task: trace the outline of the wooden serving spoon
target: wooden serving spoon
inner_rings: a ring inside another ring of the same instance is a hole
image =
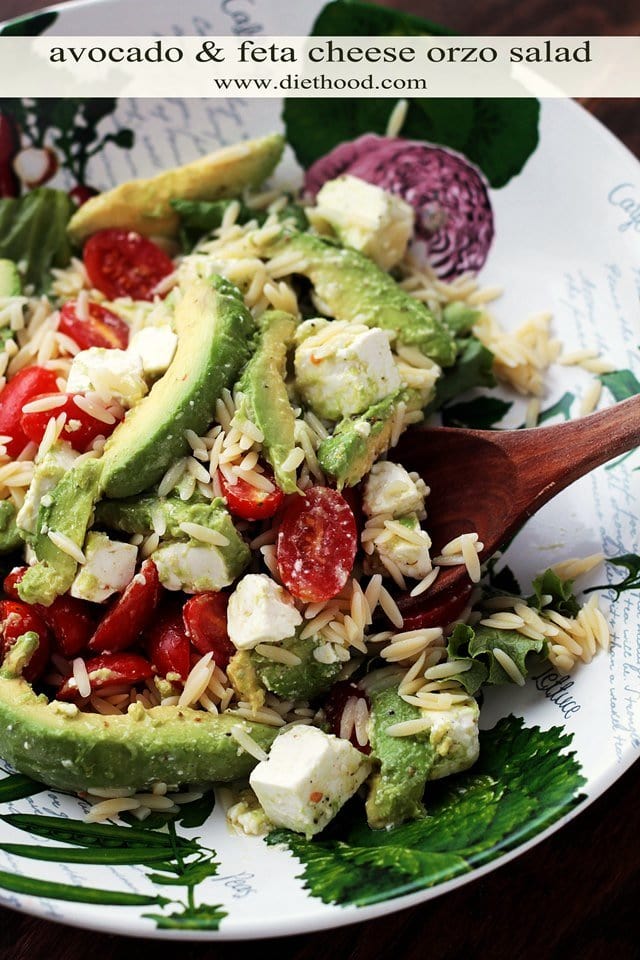
[[[484,562],[507,542],[538,509],[566,487],[595,468],[640,444],[640,399],[638,395],[602,411],[574,421],[543,428],[489,431],[457,428],[425,428],[406,432],[392,455],[409,470],[417,470],[429,487],[427,528],[433,541],[432,555],[437,555],[448,541],[465,532],[476,532],[484,546],[478,557]],[[445,611],[450,620],[456,617],[467,601],[471,588],[465,566],[443,567],[434,583],[425,593],[414,598],[404,595],[397,599],[405,620],[405,630],[429,624]]]

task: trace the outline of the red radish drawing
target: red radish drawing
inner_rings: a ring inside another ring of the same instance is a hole
[[[50,147],[43,147],[27,146],[19,151],[13,158],[13,169],[18,178],[28,190],[40,186],[50,180],[58,170],[58,159],[56,154]]]
[[[19,147],[18,132],[12,119],[5,114],[0,113],[0,198],[7,197],[17,197],[20,191],[18,181],[12,167],[12,160]]]

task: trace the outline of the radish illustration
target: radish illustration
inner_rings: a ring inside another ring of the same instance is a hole
[[[58,168],[58,159],[56,154],[50,147],[43,147],[27,146],[18,152],[13,159],[13,170],[25,187],[31,189],[40,186],[50,180],[55,174]]]
[[[16,197],[19,193],[19,184],[11,165],[12,160],[19,146],[17,129],[12,119],[5,114],[0,113],[0,197]]]

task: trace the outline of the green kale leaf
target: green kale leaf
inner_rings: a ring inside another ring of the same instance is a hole
[[[573,580],[563,581],[552,569],[548,569],[533,580],[534,595],[527,599],[527,603],[538,610],[542,609],[542,596],[549,595],[553,598],[547,606],[565,616],[574,617],[579,613],[580,606],[572,591]]]
[[[539,654],[544,650],[545,640],[534,640],[514,631],[484,626],[472,627],[458,623],[449,639],[448,650],[449,657],[472,666],[454,677],[473,695],[483,683],[498,685],[514,682],[493,654],[496,648],[502,651],[512,659],[523,677],[527,676],[528,670],[526,661],[529,654]]]

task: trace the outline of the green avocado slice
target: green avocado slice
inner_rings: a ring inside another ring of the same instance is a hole
[[[410,399],[410,391],[402,390],[379,401],[357,417],[344,419],[337,426],[333,434],[322,442],[318,449],[318,459],[323,471],[335,480],[339,489],[356,485],[370,470],[373,464],[388,447],[392,436],[394,419],[399,403]]]
[[[177,236],[180,224],[180,215],[172,206],[171,201],[178,198],[189,201],[222,199],[241,194],[246,188],[258,186],[269,177],[280,159],[284,148],[284,138],[279,133],[229,146],[182,166],[165,171],[151,178],[128,181],[89,200],[78,209],[69,222],[68,231],[72,240],[78,244],[93,233],[106,228],[120,228],[154,236]]]
[[[286,252],[296,259],[291,272],[302,274],[310,280],[321,303],[335,319],[359,323],[394,331],[400,344],[418,347],[423,354],[443,367],[452,365],[456,358],[456,347],[453,335],[446,325],[431,313],[425,305],[405,292],[392,277],[361,253],[309,233],[291,233],[284,230],[282,235],[261,252],[271,256]]]
[[[250,355],[255,323],[236,287],[225,279],[215,276],[210,280],[195,280],[190,283],[176,307],[174,322],[179,344],[168,370],[153,386],[150,392],[132,409],[107,442],[101,462],[103,466],[102,489],[105,496],[117,498],[133,496],[156,483],[172,463],[186,454],[189,448],[185,435],[187,428],[199,434],[207,429],[213,417],[216,402],[225,387],[232,387]]]
[[[16,509],[13,502],[6,500],[0,501],[0,555],[12,552],[24,544],[16,524]]]
[[[296,470],[284,470],[283,464],[295,446],[294,428],[295,416],[290,403],[285,383],[288,351],[292,344],[297,323],[291,315],[282,311],[268,311],[259,320],[260,335],[255,352],[249,361],[238,385],[245,398],[238,413],[243,413],[262,431],[264,438],[263,447],[267,458],[273,469],[277,484],[286,493],[296,493]]]
[[[260,655],[254,650],[240,651],[233,656],[229,664],[228,673],[236,689],[247,699],[258,706],[262,705],[265,689],[287,700],[311,700],[328,690],[344,665],[340,662],[329,664],[322,663],[314,658],[313,652],[318,645],[318,639],[313,637],[303,639],[293,637],[282,642],[283,648],[299,657],[300,663],[295,666],[276,662]]]
[[[2,757],[19,771],[52,787],[72,791],[83,791],[93,787],[142,789],[157,780],[179,784],[193,782],[223,782],[247,777],[258,761],[242,749],[230,732],[237,724],[267,751],[278,732],[276,728],[227,715],[214,715],[188,708],[158,707],[147,710],[133,708],[128,716],[106,716],[76,711],[71,704],[48,703],[43,695],[38,696],[25,680],[0,678],[0,728],[2,732]]]

